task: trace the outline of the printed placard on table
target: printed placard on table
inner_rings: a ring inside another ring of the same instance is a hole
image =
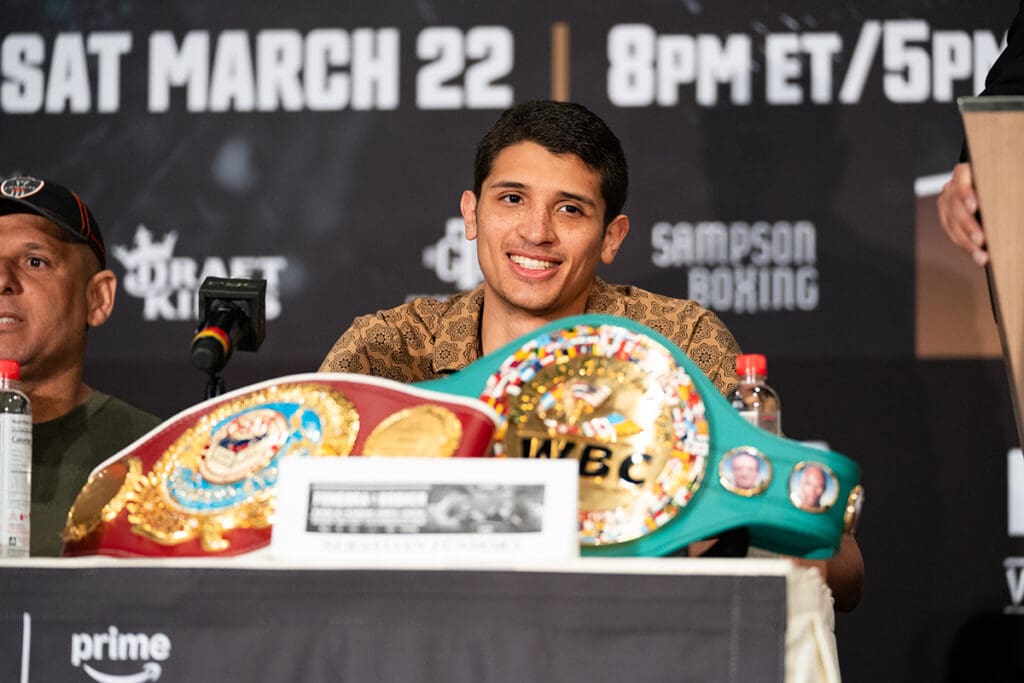
[[[574,460],[524,460],[520,459],[363,457],[353,458],[290,457],[281,460],[277,507],[270,549],[272,558],[291,561],[334,561],[360,563],[505,563],[517,561],[561,561],[579,556],[577,525],[578,465]]]

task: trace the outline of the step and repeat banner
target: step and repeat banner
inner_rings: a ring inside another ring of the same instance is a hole
[[[745,350],[767,353],[793,437],[823,439],[862,462],[870,494],[861,540],[869,568],[864,603],[839,619],[840,655],[849,680],[940,679],[970,658],[978,618],[1000,638],[1021,632],[1023,527],[1006,523],[1015,496],[1006,453],[1017,441],[982,274],[940,237],[933,201],[959,154],[963,134],[954,98],[979,92],[1018,5],[1013,0],[765,1],[522,2],[513,4],[382,0],[374,3],[174,2],[104,1],[34,3],[8,0],[0,30],[0,173],[50,177],[80,192],[102,225],[120,289],[113,320],[90,334],[88,380],[165,417],[203,398],[203,377],[189,366],[188,350],[197,318],[196,288],[207,275],[267,279],[267,337],[258,354],[238,354],[225,374],[229,387],[314,368],[353,318],[424,294],[444,296],[480,283],[473,244],[464,240],[458,196],[471,185],[475,144],[504,108],[526,99],[555,98],[581,102],[605,118],[621,139],[630,163],[630,235],[604,278],[698,301],[720,313]],[[928,484],[892,480],[895,471]]]

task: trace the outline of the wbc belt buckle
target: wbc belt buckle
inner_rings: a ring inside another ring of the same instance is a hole
[[[863,500],[859,466],[845,456],[773,435],[744,421],[688,355],[659,333],[635,321],[614,316],[587,314],[554,321],[488,355],[454,375],[422,385],[442,391],[477,396],[493,408],[502,420],[495,435],[495,456],[531,458],[570,458],[579,461],[579,538],[583,555],[654,556],[673,553],[692,543],[740,527],[747,528],[752,545],[784,554],[815,558],[828,557],[838,549],[842,534],[855,528]]]
[[[579,462],[579,524],[581,544],[593,546],[634,540],[670,522],[688,503],[703,480],[709,448],[709,434],[703,401],[686,371],[676,365],[671,355],[648,336],[619,327],[579,325],[571,329],[558,329],[530,341],[507,359],[489,380],[481,396],[505,420],[496,435],[495,455],[534,458],[576,458]]]

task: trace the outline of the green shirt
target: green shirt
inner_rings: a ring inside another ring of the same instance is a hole
[[[159,418],[139,410],[120,400],[94,390],[85,403],[57,419],[33,425],[31,528],[30,556],[59,556],[63,545],[60,534],[64,527],[68,511],[94,468],[160,423]]]

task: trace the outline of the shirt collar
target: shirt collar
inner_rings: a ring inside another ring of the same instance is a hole
[[[450,298],[451,305],[442,313],[432,361],[434,371],[438,374],[445,374],[457,371],[480,358],[480,327],[485,288],[481,285],[474,289]],[[615,296],[615,287],[595,276],[594,282],[585,307],[585,313],[592,313],[621,316],[626,314],[625,306],[621,298]],[[451,349],[451,353],[438,353],[437,349]],[[471,328],[471,333],[467,334],[467,328]]]

